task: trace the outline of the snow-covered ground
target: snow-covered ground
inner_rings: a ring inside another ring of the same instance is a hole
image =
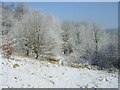
[[[9,60],[1,57],[1,54],[0,56],[0,68],[1,66],[0,75],[0,80],[1,88],[39,88],[93,88],[91,87],[100,88],[118,88],[118,77],[117,73],[108,73],[104,71],[92,70],[84,69],[80,69],[63,66],[59,66],[55,64],[51,64],[46,61],[42,61],[32,60],[32,59],[14,56],[14,59],[11,59]]]

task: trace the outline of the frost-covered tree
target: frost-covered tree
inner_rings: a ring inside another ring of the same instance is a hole
[[[109,33],[109,31],[102,30],[98,25],[94,24],[92,24],[93,38],[93,45],[94,47],[92,55],[91,54],[92,63],[99,66],[101,69],[104,68],[108,68],[112,67],[116,64],[118,59],[117,60],[118,54],[118,50],[117,52],[118,45],[117,32]]]
[[[24,15],[20,23],[20,27],[19,25],[18,32],[20,29],[19,36],[20,38],[20,42],[23,46],[23,50],[26,50],[27,52],[27,56],[29,53],[30,48],[32,50],[33,50],[36,55],[36,58],[38,58],[38,55],[41,50],[42,53],[41,46],[43,46],[44,41],[43,38],[44,33],[42,32],[44,31],[43,28],[45,23],[44,22],[44,17],[43,15],[38,13],[39,12],[37,12],[32,11]]]
[[[73,52],[78,54],[81,55],[85,54],[86,52],[90,52],[93,47],[92,42],[93,44],[92,35],[92,31],[91,27],[88,23],[82,22],[83,23],[79,22],[67,22],[63,23],[62,30],[63,28],[63,39],[64,43],[68,44],[65,46],[67,47],[65,48],[68,48],[68,46],[66,46],[69,45]]]
[[[99,53],[98,52],[100,40],[100,35],[101,37],[100,33],[101,35],[99,26],[95,25],[97,24],[92,24],[92,28],[93,36],[93,41],[95,50],[95,54]]]
[[[17,3],[17,4],[14,9],[14,16],[17,20],[21,20],[22,16],[26,13],[28,12],[28,8],[26,7],[24,3]]]
[[[43,54],[47,51],[51,50],[51,49],[54,50],[52,49],[53,47],[55,51],[56,48],[59,49],[56,47],[60,46],[60,40],[58,39],[60,35],[59,34],[60,28],[58,23],[53,16],[47,16],[42,13],[41,13],[37,11],[32,11],[24,15],[20,23],[18,30],[20,34],[19,35],[20,39],[20,43],[24,46],[21,47],[25,47],[22,49],[27,51],[27,55],[28,55],[30,50],[33,50],[36,55],[36,59],[38,58],[39,54]]]
[[[64,43],[69,43],[69,46],[66,45],[65,49],[69,47],[70,45],[72,49],[75,54],[73,55],[77,55],[74,57],[78,56],[77,57],[79,56],[78,60],[79,59],[80,61],[80,57],[85,59],[89,60],[89,62],[97,65],[99,64],[100,66],[101,62],[104,62],[99,58],[103,56],[100,56],[100,54],[101,50],[106,51],[106,50],[104,49],[108,47],[109,39],[110,41],[109,36],[109,34],[108,34],[104,31],[102,29],[99,25],[95,24],[91,24],[84,22],[71,22],[73,23],[68,22],[63,24],[64,27],[62,27],[63,31],[63,39]],[[107,63],[107,60],[106,61]]]
[[[104,35],[102,35],[102,41],[101,39],[102,46],[100,48],[98,53],[99,57],[99,63],[100,61],[99,66],[102,66],[106,68],[117,67],[118,69],[118,38],[117,34],[118,34],[117,30],[116,30],[111,31],[113,32],[109,31],[104,32]]]
[[[46,30],[45,37],[46,40],[45,40],[47,44],[47,47],[52,49],[52,53],[55,55],[57,55],[61,53],[62,38],[61,35],[62,31],[60,23],[58,19],[56,19],[58,18],[52,15],[48,15],[47,18],[46,25],[45,26]]]
[[[13,31],[14,26],[16,22],[15,18],[14,20],[14,15],[11,9],[11,6],[7,5],[9,6],[4,6],[3,4],[2,9],[2,43],[5,44],[9,39],[9,41],[12,40],[14,35],[12,31]],[[10,8],[9,9],[9,7],[10,7]]]
[[[93,47],[92,46],[92,37],[91,26],[87,23],[84,22],[80,23],[76,23],[75,26],[75,30],[76,30],[74,34],[74,38],[73,36],[75,43],[74,47],[75,49],[76,50],[80,53],[81,53],[81,55],[85,54],[89,52],[90,52]]]
[[[62,47],[63,50],[62,50],[65,55],[69,55],[73,50],[72,43],[73,42],[72,39],[73,36],[72,35],[74,28],[73,30],[73,26],[72,22],[71,22],[66,21],[62,23],[62,38],[63,42]]]

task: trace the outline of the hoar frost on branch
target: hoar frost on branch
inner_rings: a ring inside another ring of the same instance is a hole
[[[29,50],[33,50],[36,55],[36,59],[38,58],[39,54],[43,54],[46,52],[44,51],[49,51],[49,50],[53,52],[55,54],[59,51],[60,53],[60,48],[61,40],[59,39],[60,37],[60,26],[57,20],[55,20],[54,16],[49,16],[49,15],[47,16],[43,14],[36,11],[32,11],[29,13],[24,15],[22,20],[20,24],[22,24],[19,26],[21,26],[18,30],[20,29],[20,40],[23,40],[20,42],[23,42],[25,48],[23,49],[26,49],[27,53],[27,55],[29,54]]]

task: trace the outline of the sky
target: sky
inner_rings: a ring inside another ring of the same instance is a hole
[[[117,28],[118,26],[118,3],[116,2],[26,2],[25,4],[29,7],[41,10],[45,13],[52,14],[56,16],[60,21],[67,21],[65,20],[74,21],[87,22],[92,23],[96,23],[100,25],[104,28],[108,29],[109,28]]]
[[[55,16],[59,18],[60,21],[64,21],[66,20],[73,21],[88,22],[93,23],[97,23],[103,27],[104,28],[117,28],[118,26],[118,3],[116,2],[87,2],[59,2],[53,3],[55,2],[39,2],[35,3],[31,2],[32,3],[28,2],[25,4],[33,8],[40,9],[46,13],[55,15]]]

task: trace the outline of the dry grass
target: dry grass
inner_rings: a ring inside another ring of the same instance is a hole
[[[50,63],[55,64],[59,64],[59,58],[58,60],[55,56],[51,56],[47,55],[48,56],[44,55],[46,56],[43,55],[39,56],[40,57],[36,60],[44,61],[48,61]],[[78,68],[86,68],[90,70],[91,68],[91,66],[87,64],[81,64],[75,61],[71,61],[73,60],[70,61],[67,63],[69,67]],[[28,57],[26,58],[36,59],[34,57],[30,55],[31,56],[26,56],[26,55],[22,53],[23,54],[14,52],[14,54],[12,55],[19,56],[20,56],[24,58],[25,56],[25,58]],[[13,67],[14,68],[16,68],[20,66],[18,64],[14,64]]]
[[[49,63],[56,64],[60,63],[59,62],[59,59],[58,59],[54,57],[48,57],[47,59]]]
[[[19,64],[13,64],[13,68],[15,68],[19,67]]]
[[[76,68],[86,68],[90,70],[90,68],[91,66],[87,64],[82,64],[78,63],[75,61],[70,61],[69,63],[68,61],[68,66]]]

